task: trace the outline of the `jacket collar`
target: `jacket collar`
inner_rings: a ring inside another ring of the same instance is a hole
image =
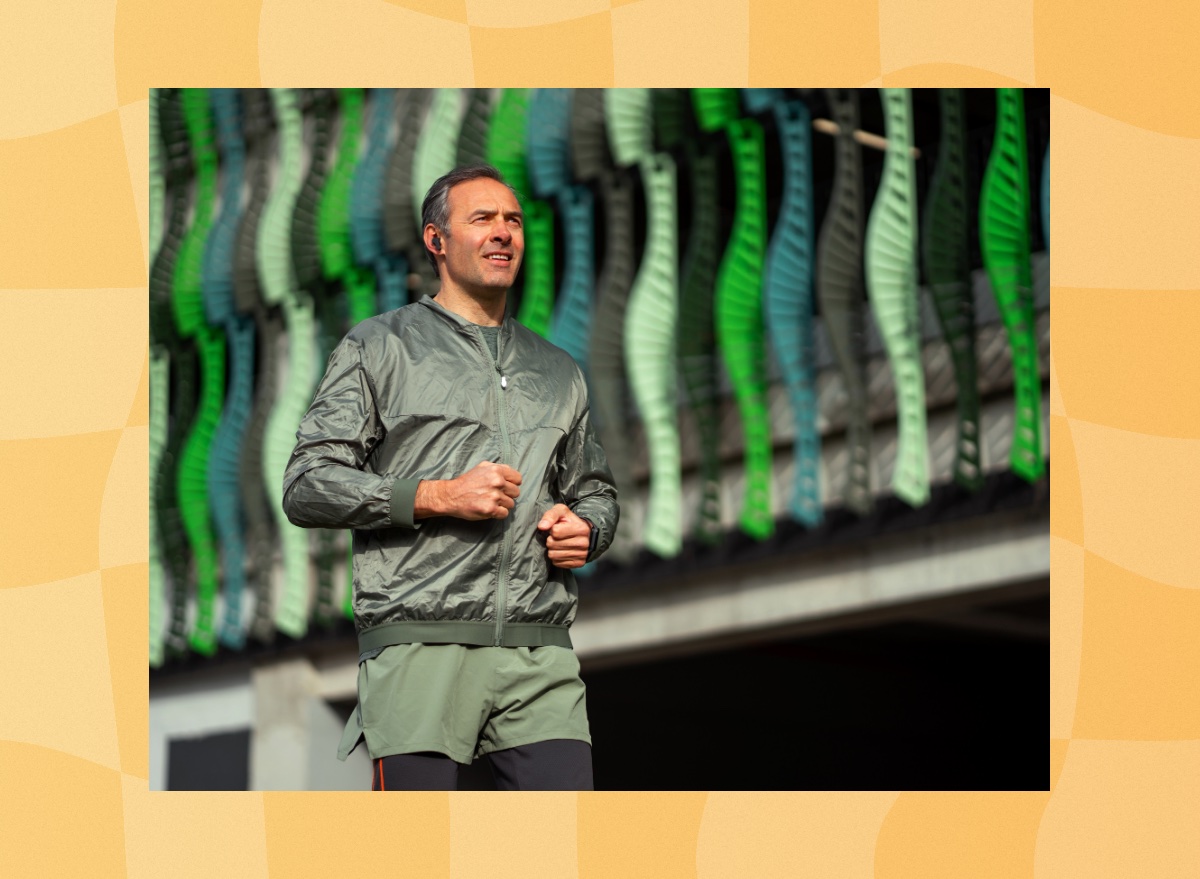
[[[460,330],[469,332],[471,327],[477,325],[465,318],[443,307],[431,297],[425,293],[418,302],[427,307],[436,314],[454,323]],[[500,335],[506,339],[511,333],[513,320],[506,309],[505,315],[500,325]]]

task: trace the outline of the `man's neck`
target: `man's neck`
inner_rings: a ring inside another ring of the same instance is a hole
[[[433,298],[441,306],[473,323],[485,326],[499,326],[504,318],[506,303],[506,290],[485,298],[475,296],[468,292],[443,283],[438,292]]]

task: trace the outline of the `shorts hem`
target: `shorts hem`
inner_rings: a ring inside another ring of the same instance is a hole
[[[440,742],[414,742],[401,745],[385,747],[378,752],[372,752],[368,755],[373,761],[384,757],[423,752],[436,752],[448,757],[461,764],[468,765],[473,761],[474,757],[467,751],[451,748]]]
[[[592,741],[589,733],[581,733],[574,730],[564,731],[547,732],[511,739],[505,739],[501,741],[481,744],[477,750],[477,756],[481,756],[498,751],[549,740],[564,739],[583,741],[590,745]]]

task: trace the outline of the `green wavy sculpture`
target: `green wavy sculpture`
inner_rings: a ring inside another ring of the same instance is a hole
[[[338,89],[341,122],[336,147],[336,158],[321,194],[317,228],[325,297],[332,303],[321,321],[326,325],[320,337],[333,343],[327,349],[323,346],[317,358],[318,363],[325,360],[345,330],[344,312],[373,313],[376,294],[373,272],[355,262],[352,248],[350,208],[353,179],[358,163],[364,123],[364,90],[359,88]],[[352,591],[352,570],[347,566],[345,596],[340,610],[334,596],[332,570],[336,555],[347,556],[348,549],[338,537],[340,533],[322,528],[318,533],[318,582],[314,618],[319,625],[330,626],[340,614],[344,616],[346,603]],[[345,300],[341,302],[338,294],[344,292]]]
[[[518,321],[543,337],[547,336],[553,311],[554,279],[553,214],[550,204],[533,200],[528,174],[526,153],[527,123],[531,89],[503,89],[490,122],[487,137],[487,161],[496,168],[520,196],[525,217],[525,269],[521,286],[517,316]]]
[[[683,263],[677,351],[679,368],[693,424],[698,436],[700,500],[691,536],[703,543],[711,545],[719,542],[722,532],[721,526],[719,434],[720,424],[718,369],[714,320],[714,292],[720,251],[719,171],[717,145],[711,138],[694,139],[687,148],[686,157],[691,207],[687,245]]]
[[[696,88],[691,90],[696,118],[703,131],[718,131],[724,129],[730,123],[737,119],[739,112],[739,97],[737,88]]]
[[[307,531],[289,523],[282,509],[282,483],[284,470],[294,442],[294,433],[311,396],[314,374],[314,316],[312,299],[294,281],[288,228],[302,181],[302,118],[293,89],[271,89],[271,95],[278,126],[279,165],[276,180],[262,217],[257,244],[258,270],[263,282],[264,299],[268,304],[281,305],[288,338],[288,373],[268,418],[263,443],[262,477],[280,535],[283,566],[283,597],[275,609],[275,626],[292,637],[300,637],[307,631],[307,603],[309,576]]]
[[[966,131],[963,96],[961,89],[940,89],[941,122],[937,161],[926,202],[921,240],[926,274],[942,334],[951,354],[957,390],[956,406],[958,425],[954,481],[968,490],[975,491],[983,486],[983,473],[980,464],[980,399],[978,388],[975,331],[974,299],[971,285],[966,153]]]
[[[194,339],[200,356],[200,403],[183,447],[178,474],[177,490],[185,529],[195,559],[196,621],[189,635],[189,646],[205,656],[215,652],[217,645],[214,626],[218,583],[218,561],[208,502],[207,473],[209,454],[223,405],[225,385],[225,337],[221,330],[208,324],[204,311],[202,272],[204,250],[213,221],[217,179],[217,157],[214,126],[207,93],[202,89],[183,89],[182,103],[195,161],[195,172],[192,223],[182,243],[175,268],[173,301],[176,327],[182,339]]]
[[[866,275],[868,294],[891,367],[897,399],[898,448],[892,480],[893,493],[913,507],[927,503],[930,495],[925,397],[917,281],[917,211],[911,97],[909,88],[880,89],[884,108],[887,143],[883,173],[868,222],[866,240]]]
[[[516,320],[544,338],[549,336],[554,303],[555,270],[554,263],[554,234],[555,228],[553,211],[547,202],[530,200],[524,204],[525,226],[525,242],[524,285]]]
[[[1014,375],[1015,419],[1010,461],[1013,472],[1029,482],[1038,480],[1045,472],[1041,420],[1041,383],[1039,372],[1030,254],[1029,210],[1030,204],[1022,89],[996,89],[997,117],[994,141],[983,180],[979,221],[983,260],[1009,339]]]
[[[843,497],[847,508],[861,515],[870,511],[873,502],[870,485],[870,424],[867,412],[867,392],[864,358],[864,323],[862,265],[862,200],[863,182],[860,152],[852,134],[858,127],[858,95],[852,90],[827,90],[827,97],[834,120],[839,127],[835,149],[835,173],[833,193],[818,240],[817,289],[821,313],[837,366],[842,376],[848,398],[848,419],[846,437],[849,462]]]
[[[507,88],[502,90],[495,109],[491,117],[487,135],[487,161],[498,169],[507,182],[517,191],[523,201],[528,201],[531,195],[526,164],[526,134],[528,110],[531,90],[523,88]]]
[[[650,478],[647,512],[642,532],[644,546],[658,555],[669,558],[679,554],[682,544],[682,522],[680,465],[680,443],[676,413],[675,338],[678,313],[676,172],[674,160],[665,152],[643,158],[639,165],[646,195],[648,218],[646,244],[642,261],[629,296],[625,319],[625,364],[633,397],[642,418],[648,450]]]
[[[717,275],[715,324],[719,348],[733,386],[744,431],[745,492],[739,522],[743,532],[760,541],[774,532],[771,498],[772,439],[767,398],[766,346],[762,307],[763,274],[766,246],[765,143],[761,125],[752,119],[735,119],[726,126],[733,162],[736,190],[736,202],[732,232]]]

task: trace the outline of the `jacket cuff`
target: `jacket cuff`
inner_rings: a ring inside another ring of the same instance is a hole
[[[420,524],[414,520],[414,510],[417,488],[421,480],[413,478],[398,478],[393,482],[389,514],[390,521],[393,526],[414,529],[420,528]]]
[[[589,544],[586,560],[590,561],[595,553],[598,543],[599,531],[593,521],[584,517],[580,517],[583,521],[587,522],[590,527]]]

